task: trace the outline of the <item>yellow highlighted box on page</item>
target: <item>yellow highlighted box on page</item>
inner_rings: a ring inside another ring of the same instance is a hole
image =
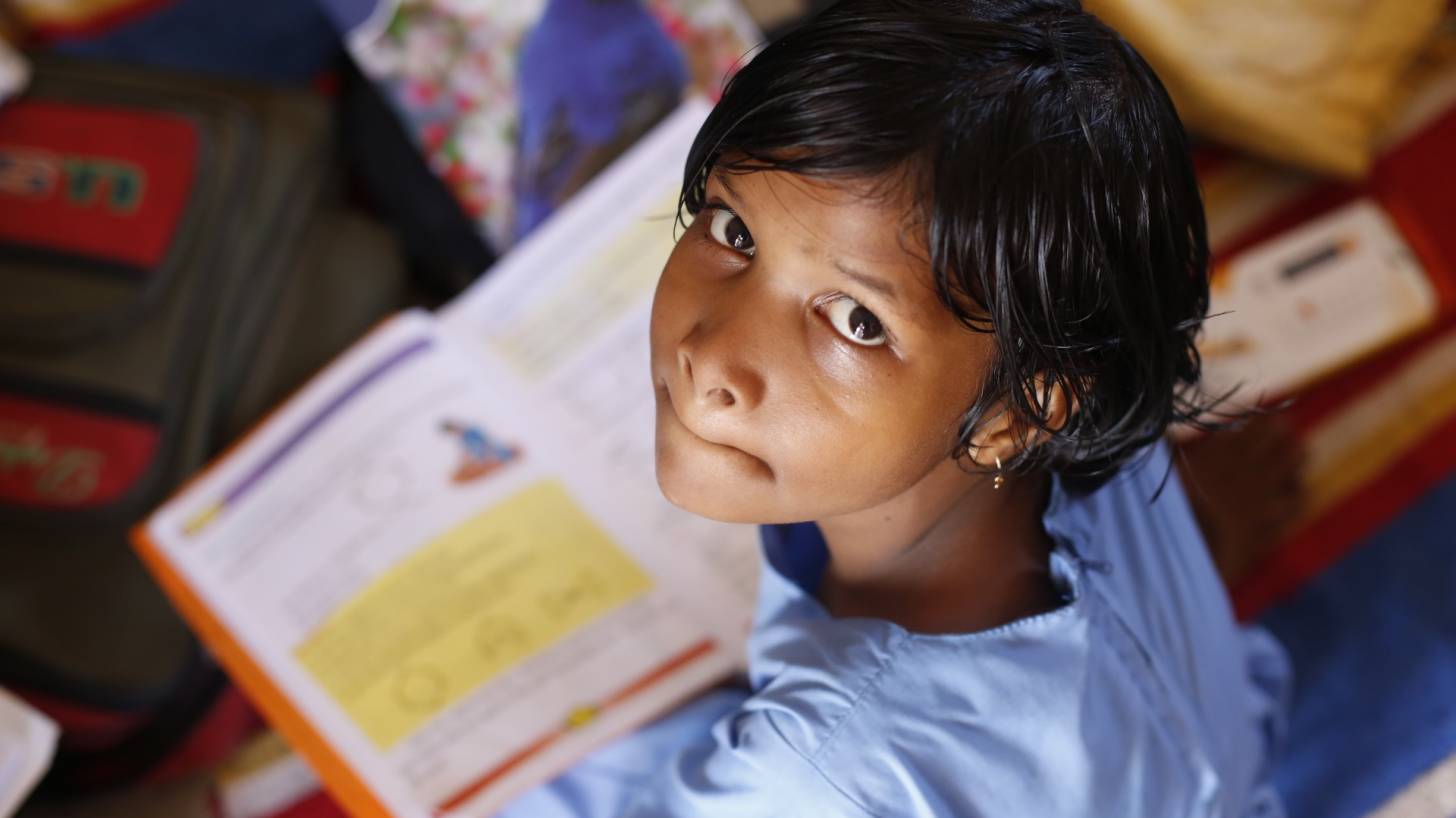
[[[529,487],[463,523],[406,558],[332,615],[294,654],[378,747],[386,750],[479,685],[548,648],[582,626],[650,590],[652,580],[577,506],[559,482],[547,481]]]

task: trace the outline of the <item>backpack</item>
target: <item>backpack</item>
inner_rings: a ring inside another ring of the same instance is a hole
[[[113,785],[180,766],[177,754],[185,748],[205,764],[229,750],[256,722],[148,576],[127,544],[126,531],[229,440],[406,298],[404,265],[394,236],[343,202],[332,113],[325,101],[310,94],[53,58],[37,60],[32,88],[0,111],[0,682],[61,723],[60,749],[44,788],[74,791]],[[198,737],[199,726],[220,725],[227,735]]]

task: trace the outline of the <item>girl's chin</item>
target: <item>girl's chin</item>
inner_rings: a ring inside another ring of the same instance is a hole
[[[706,479],[704,472],[690,469],[668,457],[659,448],[657,460],[657,482],[664,497],[675,506],[694,514],[721,522],[742,523],[762,523],[755,511],[756,504],[746,498],[740,481]]]
[[[766,479],[756,470],[749,469],[746,473],[731,469],[712,468],[711,463],[696,463],[668,447],[658,446],[656,475],[659,487],[665,498],[674,505],[695,515],[722,522],[744,524],[768,524],[800,521],[804,517],[789,514],[776,494],[773,479]]]

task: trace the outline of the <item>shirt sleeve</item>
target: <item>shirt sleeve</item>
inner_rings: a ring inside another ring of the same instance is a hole
[[[718,689],[589,756],[551,782],[523,795],[498,814],[497,818],[659,818],[686,816],[698,818],[804,815],[863,818],[869,814],[836,790],[775,724],[775,719],[791,728],[805,726],[810,722],[780,703],[774,716],[760,699],[740,689]]]
[[[628,818],[755,818],[759,816],[812,815],[827,818],[865,818],[872,815],[835,786],[812,761],[795,748],[777,722],[794,715],[753,707],[751,699],[748,705],[720,719],[705,738],[680,752],[653,782],[633,798],[624,814]]]

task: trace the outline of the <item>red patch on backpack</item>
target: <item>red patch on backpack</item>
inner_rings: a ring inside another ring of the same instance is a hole
[[[79,508],[100,506],[120,498],[145,473],[155,454],[159,434],[155,424],[142,420],[40,400],[0,394],[0,500],[29,506]]]
[[[188,199],[196,170],[199,139],[196,126],[184,117],[170,114],[20,99],[0,108],[0,241],[148,269],[159,265],[171,243]]]

